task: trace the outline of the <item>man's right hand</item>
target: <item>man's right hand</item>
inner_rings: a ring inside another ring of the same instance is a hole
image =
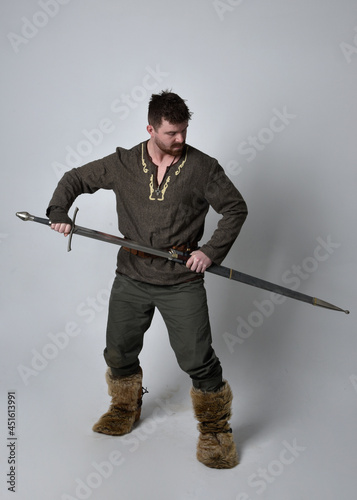
[[[71,225],[66,223],[52,223],[50,227],[54,230],[60,233],[64,234],[65,238],[70,233],[71,229]]]

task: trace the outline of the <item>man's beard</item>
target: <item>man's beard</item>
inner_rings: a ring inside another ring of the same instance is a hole
[[[155,138],[155,143],[158,148],[163,152],[170,155],[175,157],[182,153],[183,150],[185,146],[185,142],[184,142],[180,144],[174,145],[170,147],[166,147],[159,139]]]

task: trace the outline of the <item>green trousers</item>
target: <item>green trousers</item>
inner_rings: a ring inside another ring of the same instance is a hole
[[[144,335],[150,326],[156,307],[162,316],[168,331],[170,344],[174,351],[180,368],[190,376],[194,387],[206,391],[216,390],[222,383],[222,370],[220,362],[213,349],[206,294],[203,280],[199,280],[175,285],[159,286],[137,281],[123,275],[117,274],[113,284],[109,304],[106,347],[104,351],[104,355],[107,365],[111,368],[114,375],[126,376],[137,372],[139,365],[139,355],[143,346]]]

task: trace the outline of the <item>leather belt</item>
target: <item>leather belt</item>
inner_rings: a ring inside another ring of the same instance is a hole
[[[187,253],[191,252],[197,248],[197,243],[191,245],[189,244],[184,244],[170,247],[166,250],[174,249],[180,252]],[[136,255],[141,258],[158,258],[158,256],[147,253],[139,250],[133,249],[123,246],[122,247],[123,249],[134,255]]]

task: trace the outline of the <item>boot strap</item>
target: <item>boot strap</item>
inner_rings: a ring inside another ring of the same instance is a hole
[[[208,433],[214,434],[227,433],[231,433],[233,432],[231,428],[226,429],[222,428],[221,430],[217,424],[206,422],[200,422],[198,426],[201,433],[204,434],[210,434]],[[221,427],[225,427],[225,424],[224,426]]]

